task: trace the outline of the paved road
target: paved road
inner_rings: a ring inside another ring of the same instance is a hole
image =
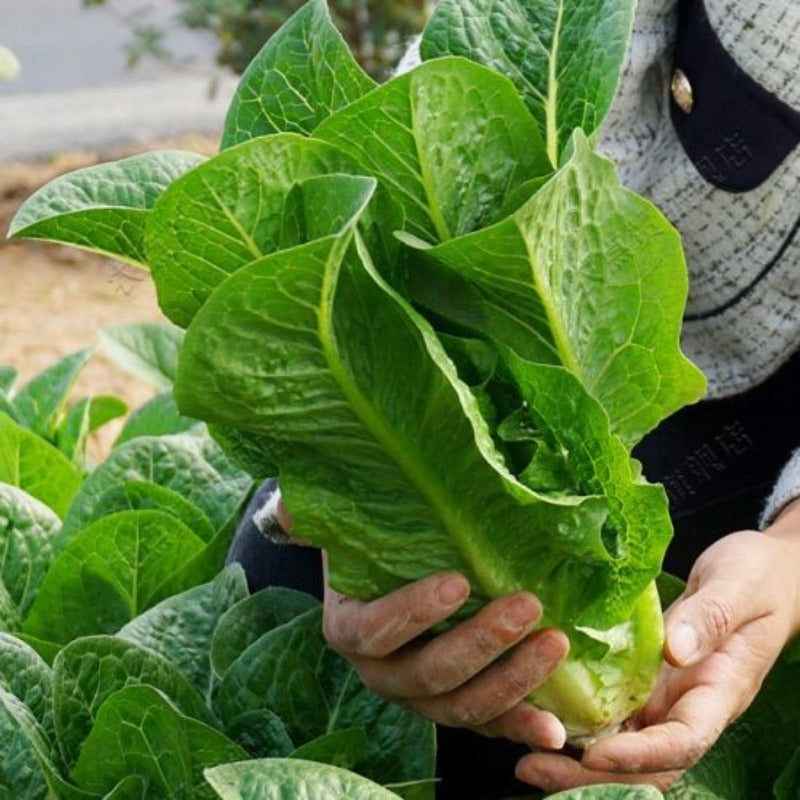
[[[22,63],[22,73],[16,82],[0,84],[0,165],[3,161],[43,158],[61,150],[100,149],[144,142],[154,137],[177,135],[191,131],[218,132],[235,80],[219,71],[213,64],[214,42],[204,35],[175,28],[167,45],[182,57],[181,65],[172,67],[151,62],[130,72],[125,67],[124,44],[130,40],[130,31],[116,16],[101,8],[83,9],[79,0],[0,0],[0,43],[12,48]],[[168,26],[176,5],[172,0],[115,0],[115,6],[126,14],[149,4],[155,12],[149,19]],[[214,78],[220,83],[215,99],[209,99],[208,91]]]

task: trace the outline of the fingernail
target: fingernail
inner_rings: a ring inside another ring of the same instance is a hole
[[[467,596],[469,589],[468,585],[464,579],[455,577],[446,579],[439,584],[437,588],[437,597],[440,603],[444,606],[451,606],[462,603]]]
[[[520,632],[538,620],[541,615],[541,607],[536,601],[529,597],[523,596],[515,599],[505,611],[502,618],[503,626],[510,631],[515,632]]]
[[[550,748],[554,750],[561,750],[565,746],[566,742],[566,732],[563,726],[554,735],[551,740]]]
[[[696,631],[694,627],[687,623],[680,623],[671,633],[668,638],[669,652],[676,661],[682,664],[689,664],[699,650],[699,639]]]

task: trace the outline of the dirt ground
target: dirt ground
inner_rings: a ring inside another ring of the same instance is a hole
[[[99,332],[108,325],[132,322],[165,320],[157,305],[154,287],[147,272],[84,251],[41,242],[9,242],[4,239],[10,222],[21,202],[40,186],[63,172],[133,153],[133,151],[106,154],[86,153],[66,154],[46,163],[28,164],[0,164],[0,365],[11,365],[19,371],[19,381],[23,382],[64,355],[98,343]],[[153,388],[122,371],[98,347],[74,390],[74,396],[111,394],[121,397],[133,409],[153,395]],[[192,136],[176,141],[153,143],[147,150],[159,147],[177,147],[211,154],[216,143],[206,137]],[[122,424],[114,422],[91,446],[93,457],[102,457]]]

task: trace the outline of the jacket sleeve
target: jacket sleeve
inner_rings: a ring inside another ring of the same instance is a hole
[[[761,525],[762,529],[768,526],[788,503],[800,497],[800,448],[794,454],[784,468],[767,502],[761,518]]]

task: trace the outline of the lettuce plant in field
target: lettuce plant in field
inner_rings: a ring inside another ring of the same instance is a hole
[[[331,585],[350,595],[370,599],[439,569],[460,569],[473,589],[465,614],[500,595],[526,588],[542,598],[545,624],[563,629],[572,641],[569,659],[531,699],[558,714],[575,740],[611,731],[647,699],[661,662],[661,611],[654,583],[671,531],[664,491],[645,481],[630,449],[665,417],[703,395],[704,379],[677,347],[688,280],[677,233],[654,207],[619,184],[612,165],[593,151],[592,137],[611,103],[629,36],[634,0],[579,2],[442,2],[422,38],[426,64],[379,87],[366,78],[331,23],[323,0],[310,0],[264,48],[244,75],[226,120],[220,154],[204,162],[181,152],[156,153],[79,171],[55,180],[26,202],[12,225],[11,235],[47,238],[108,252],[151,269],[163,311],[186,332],[174,383],[180,413],[211,423],[220,444],[256,477],[277,473],[299,537],[329,550]],[[222,685],[220,703],[235,702]]]

